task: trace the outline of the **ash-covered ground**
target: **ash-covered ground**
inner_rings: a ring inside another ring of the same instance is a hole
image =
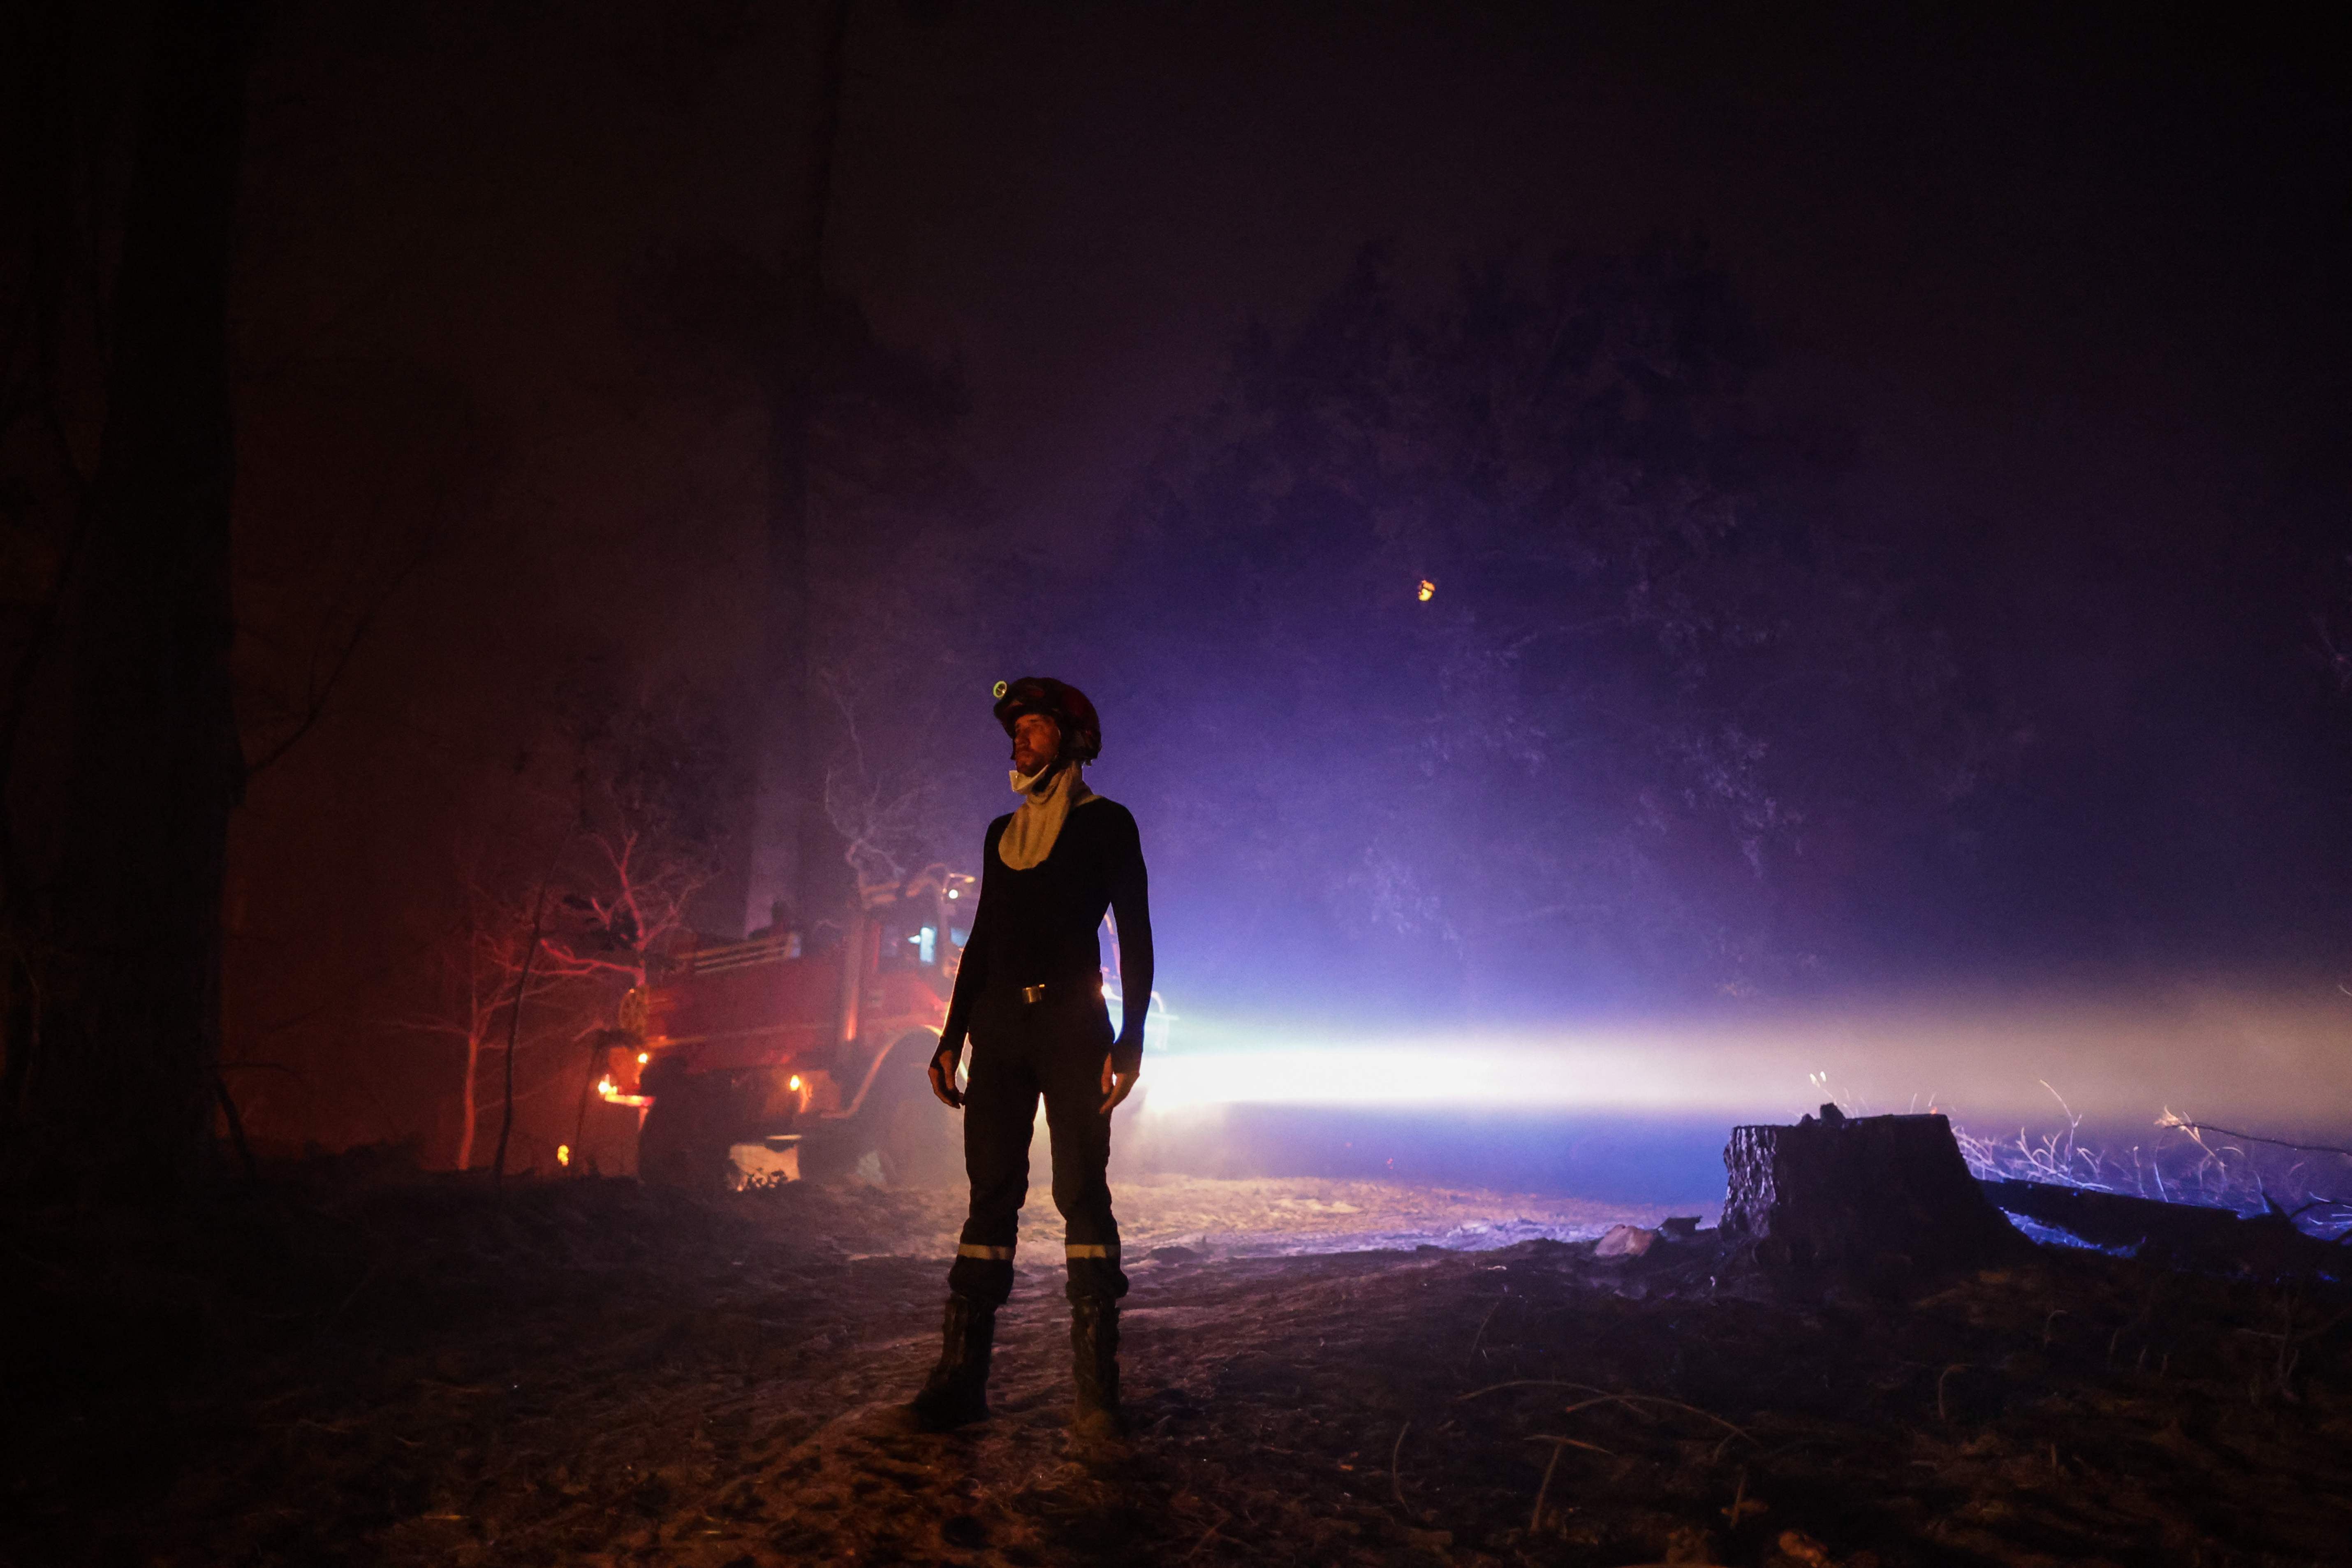
[[[2052,1252],[1907,1300],[1784,1298],[1726,1274],[1708,1237],[1604,1259],[1590,1240],[1611,1223],[1662,1217],[1558,1200],[1364,1182],[1158,1180],[1118,1189],[1134,1288],[1124,1321],[1131,1441],[1118,1453],[1069,1452],[1058,1225],[1036,1194],[1019,1292],[1001,1322],[992,1420],[945,1437],[908,1435],[890,1417],[931,1359],[956,1194],[799,1185],[709,1203],[610,1179],[522,1184],[505,1195],[415,1180],[252,1194],[199,1224],[17,1215],[9,1228],[7,1467],[0,1557],[12,1563],[2306,1563],[2352,1561],[2352,1302],[2302,1289],[2201,1279],[2094,1253]]]

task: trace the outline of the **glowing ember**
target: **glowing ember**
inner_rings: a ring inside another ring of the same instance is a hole
[[[650,1060],[650,1052],[640,1051],[637,1056],[637,1062],[641,1065],[648,1064]]]
[[[788,1082],[788,1089],[793,1091],[797,1092],[803,1088],[803,1078],[796,1074],[790,1077]]]
[[[568,1144],[559,1144],[556,1152],[556,1159],[560,1166],[568,1166],[571,1159],[571,1151]]]
[[[1421,602],[1429,602],[1435,593],[1435,585],[1433,581],[1424,578],[1419,581],[1416,597]]]

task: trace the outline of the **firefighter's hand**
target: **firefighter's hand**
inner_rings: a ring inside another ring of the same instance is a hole
[[[932,1092],[940,1102],[951,1110],[961,1110],[964,1104],[964,1095],[955,1088],[954,1076],[960,1051],[953,1055],[942,1050],[934,1054],[929,1065],[929,1077]]]
[[[1122,1074],[1116,1070],[1114,1056],[1107,1054],[1101,1074],[1100,1086],[1106,1097],[1100,1110],[1107,1116],[1130,1094],[1139,1076],[1139,1070]]]

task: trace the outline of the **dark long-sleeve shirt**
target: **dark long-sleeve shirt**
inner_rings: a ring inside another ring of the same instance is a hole
[[[1123,1005],[1120,1030],[1112,1054],[1118,1071],[1138,1071],[1153,977],[1153,952],[1145,868],[1136,823],[1127,808],[1099,796],[1072,806],[1046,859],[1027,870],[1015,870],[1003,864],[998,847],[1011,815],[992,821],[984,838],[980,898],[940,1039],[942,1051],[961,1051],[977,999],[990,991],[1091,981],[1100,969],[1097,932],[1107,909],[1115,916]]]

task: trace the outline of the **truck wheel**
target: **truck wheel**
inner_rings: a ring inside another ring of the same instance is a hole
[[[882,1068],[885,1078],[875,1085],[877,1096],[887,1083],[889,1097],[867,1107],[872,1118],[871,1147],[878,1152],[885,1183],[891,1188],[950,1183],[962,1168],[961,1118],[936,1101],[923,1076],[929,1058],[939,1044],[936,1035],[917,1030],[895,1042]]]

